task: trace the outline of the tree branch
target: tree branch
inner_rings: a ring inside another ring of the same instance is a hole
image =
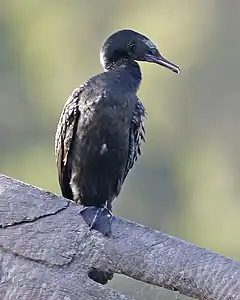
[[[105,238],[97,231],[90,231],[79,214],[81,207],[66,199],[40,189],[2,175],[0,175],[0,250],[1,263],[0,276],[1,281],[0,290],[0,299],[6,300],[11,299],[85,299],[131,299],[94,282],[88,278],[87,273],[90,267],[94,267],[120,273],[138,280],[169,289],[178,291],[193,298],[214,300],[221,299],[240,299],[240,263],[234,261],[171,236],[116,217],[112,224],[112,238]]]

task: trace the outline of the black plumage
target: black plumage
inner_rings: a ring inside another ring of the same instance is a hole
[[[121,30],[110,36],[103,45],[100,52],[101,62],[104,68],[104,72],[91,78],[73,92],[65,104],[58,124],[55,142],[55,150],[57,161],[59,181],[63,196],[83,204],[84,208],[81,213],[88,225],[106,235],[110,235],[112,218],[111,207],[112,201],[119,195],[121,188],[128,173],[141,153],[141,142],[144,138],[145,131],[143,122],[145,114],[145,110],[142,103],[136,95],[141,81],[141,69],[135,60],[153,62],[166,67],[177,73],[179,72],[179,67],[173,64],[162,57],[154,44],[146,37],[132,30]],[[94,270],[89,274],[91,278],[101,283],[105,283],[113,277],[111,273]]]

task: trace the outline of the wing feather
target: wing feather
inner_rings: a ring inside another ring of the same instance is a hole
[[[129,151],[128,158],[126,166],[121,183],[123,183],[129,171],[133,166],[136,161],[141,154],[141,141],[145,142],[145,136],[144,119],[146,114],[145,109],[143,105],[140,100],[138,100],[135,111],[134,111],[130,130],[129,137]]]
[[[78,108],[78,104],[80,99],[80,95],[83,87],[81,87],[74,90],[72,94],[68,99],[63,108],[59,121],[57,128],[55,139],[55,153],[57,161],[58,175],[59,182],[62,192],[63,196],[72,199],[73,195],[71,189],[69,185],[71,173],[70,175],[67,167],[67,163],[71,146],[72,140],[75,134],[80,113]]]

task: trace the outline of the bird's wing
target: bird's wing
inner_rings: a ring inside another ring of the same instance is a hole
[[[66,166],[69,155],[69,152],[71,145],[72,140],[75,133],[80,113],[78,107],[79,100],[81,91],[82,91],[82,87],[81,87],[74,90],[71,96],[70,96],[65,104],[61,114],[57,128],[55,139],[55,153],[57,161],[58,177],[63,196],[67,198],[72,199],[73,195],[69,185],[70,179],[71,174],[68,173]]]
[[[146,113],[143,105],[139,99],[134,110],[131,125],[129,136],[129,147],[128,158],[127,162],[123,176],[122,183],[123,183],[129,171],[133,166],[136,161],[141,154],[141,141],[145,142],[145,132],[144,123],[143,123]]]

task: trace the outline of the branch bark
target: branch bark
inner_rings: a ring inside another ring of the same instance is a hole
[[[144,282],[170,289],[194,298],[211,300],[234,299],[240,299],[240,263],[207,250],[157,231],[116,217],[112,224],[112,238],[106,238],[96,231],[90,231],[79,214],[81,207],[66,199],[55,195],[51,193],[2,175],[0,175],[0,280],[0,299],[6,300],[11,299],[52,299],[78,300],[107,299],[131,299],[94,282],[88,278],[87,273],[92,266],[122,274]]]

